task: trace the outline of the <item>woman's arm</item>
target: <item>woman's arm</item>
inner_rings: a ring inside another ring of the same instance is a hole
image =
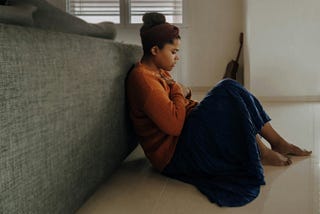
[[[185,98],[190,99],[192,94],[191,89],[192,88],[187,87],[180,83],[178,83],[173,79],[169,76],[170,77],[163,77],[165,76],[161,77],[166,81],[166,83],[170,86],[175,83],[179,84],[180,88],[181,87],[183,95]]]
[[[186,101],[184,97],[183,92],[179,84],[173,83],[168,86],[171,88],[170,93],[170,98],[166,91],[160,88],[155,88],[151,91],[147,97],[143,106],[144,111],[151,120],[164,132],[170,135],[179,136],[182,130],[185,119],[186,113]]]

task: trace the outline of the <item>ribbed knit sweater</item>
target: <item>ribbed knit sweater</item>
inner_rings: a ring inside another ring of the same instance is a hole
[[[130,113],[130,117],[133,123],[135,131],[139,138],[139,141],[145,154],[155,169],[161,172],[170,161],[173,155],[186,118],[191,111],[197,104],[197,102],[190,99],[185,99],[181,86],[177,83],[170,85],[168,85],[164,78],[171,78],[170,72],[163,70],[153,70],[140,62],[139,61],[129,75],[127,81],[127,95]]]

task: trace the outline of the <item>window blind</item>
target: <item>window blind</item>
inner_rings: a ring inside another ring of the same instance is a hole
[[[67,0],[67,8],[68,12],[88,22],[92,23],[96,23],[104,21],[111,21],[115,23],[120,23],[120,20],[134,24],[139,23],[143,23],[142,18],[143,14],[147,12],[159,12],[165,15],[167,22],[172,23],[183,23],[183,16],[182,18],[183,11],[183,0]]]
[[[183,0],[129,0],[130,23],[143,23],[142,18],[143,14],[147,12],[159,12],[165,15],[166,17],[167,22],[172,23],[182,23]]]
[[[120,23],[120,0],[69,0],[68,3],[68,9],[69,13],[70,13],[89,22],[93,23],[97,23],[103,21],[111,21],[115,23]]]

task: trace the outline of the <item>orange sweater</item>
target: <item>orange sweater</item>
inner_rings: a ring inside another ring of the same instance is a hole
[[[174,153],[178,139],[183,127],[186,117],[197,104],[197,102],[184,97],[181,87],[176,83],[171,86],[170,87],[161,76],[171,78],[169,72],[163,70],[159,71],[151,70],[146,66],[138,62],[130,74],[127,81],[127,93],[130,110],[130,116],[142,147],[146,156],[150,161],[154,168],[161,172],[170,161]]]

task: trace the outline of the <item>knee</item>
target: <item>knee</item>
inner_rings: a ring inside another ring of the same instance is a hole
[[[209,91],[207,95],[211,95],[212,94],[216,91],[225,91],[226,87],[228,89],[236,89],[237,91],[241,90],[245,90],[243,86],[235,80],[230,78],[225,78],[217,83],[216,86],[215,86]]]
[[[224,79],[219,82],[218,81],[218,85],[232,85],[241,86],[242,87],[240,83],[239,83],[235,80],[230,78],[226,78]]]

